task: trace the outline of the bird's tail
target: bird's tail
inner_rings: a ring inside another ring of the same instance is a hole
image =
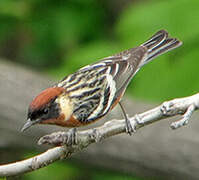
[[[166,52],[178,47],[183,43],[176,38],[172,38],[168,37],[168,32],[164,30],[160,30],[149,39],[149,40],[142,44],[142,46],[146,47],[148,51],[147,51],[148,53],[146,58],[142,64],[140,65],[142,66],[147,63],[149,62],[156,57]]]

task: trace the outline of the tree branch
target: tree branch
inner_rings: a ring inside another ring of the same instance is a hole
[[[35,170],[48,165],[60,159],[67,158],[72,154],[85,148],[92,143],[98,142],[109,137],[122,133],[126,132],[125,120],[112,120],[107,122],[103,125],[97,128],[81,131],[76,132],[77,144],[71,146],[66,144],[68,138],[71,132],[58,132],[47,135],[41,138],[38,142],[38,144],[42,144],[61,145],[61,146],[50,149],[43,153],[32,158],[14,163],[3,165],[0,166],[0,176],[9,176],[16,175]],[[174,129],[178,128],[187,124],[193,112],[199,108],[199,93],[195,94],[195,95],[183,98],[180,98],[165,102],[161,105],[155,108],[140,114],[135,115],[134,117],[130,117],[130,121],[132,125],[137,130],[140,128],[163,119],[173,116],[179,115],[183,115],[183,118],[171,124],[171,128]]]

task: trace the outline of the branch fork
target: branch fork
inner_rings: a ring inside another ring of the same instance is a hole
[[[173,116],[177,114],[182,114],[182,118],[181,119],[171,123],[170,127],[173,129],[176,129],[181,127],[187,125],[191,117],[195,110],[197,110],[199,107],[199,93],[189,97],[176,99],[166,102],[163,103],[161,109],[162,112],[164,116]]]

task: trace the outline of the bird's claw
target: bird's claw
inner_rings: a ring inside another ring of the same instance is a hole
[[[129,119],[127,119],[126,122],[126,133],[130,135],[131,137],[132,133],[135,133],[136,131],[135,126],[133,125],[131,125],[131,123]]]
[[[135,123],[132,124],[130,119],[129,118],[127,114],[126,115],[126,119],[125,117],[126,123],[126,132],[127,134],[132,135],[132,133],[135,133],[136,131]]]
[[[66,141],[67,145],[72,146],[73,145],[77,145],[77,134],[76,136],[77,132],[77,129],[75,128],[71,128],[73,129],[68,129],[70,130],[66,133],[68,133],[67,142]]]
[[[93,131],[91,135],[92,139],[94,139],[94,140],[96,143],[102,140],[103,137],[101,135],[97,129],[93,129]]]
[[[129,135],[133,135],[131,134],[136,132],[136,125],[143,125],[144,123],[144,122],[138,114],[137,113],[134,117],[134,121],[132,121],[128,118],[128,114],[127,116],[126,123],[126,131]]]

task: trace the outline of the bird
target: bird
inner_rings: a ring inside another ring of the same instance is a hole
[[[176,38],[169,37],[167,30],[159,30],[148,40],[141,45],[104,58],[99,61],[81,68],[72,74],[68,75],[56,84],[44,90],[32,100],[28,108],[27,121],[21,130],[23,131],[35,124],[51,124],[71,128],[75,131],[77,127],[84,126],[97,121],[103,117],[113,109],[118,104],[119,104],[123,112],[126,124],[126,130],[130,135],[134,129],[131,124],[124,108],[121,103],[121,100],[131,80],[140,69],[143,66],[158,56],[180,46],[182,42]]]

